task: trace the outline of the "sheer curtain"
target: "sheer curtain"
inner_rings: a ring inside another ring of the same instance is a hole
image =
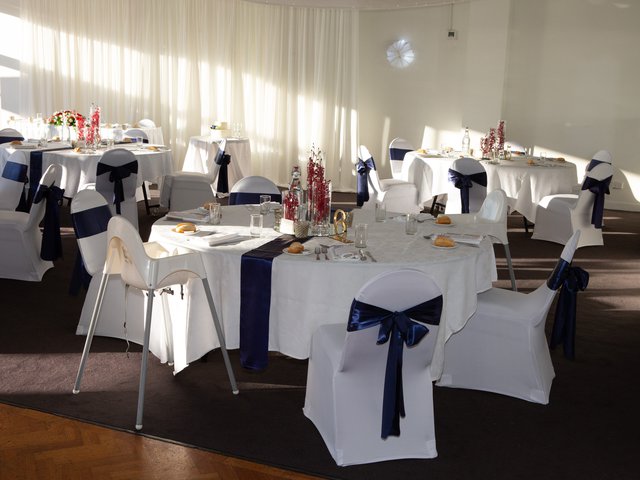
[[[144,117],[152,118],[161,128],[174,150],[176,169],[181,167],[190,136],[208,133],[208,127],[216,120],[243,124],[244,132],[251,140],[253,173],[266,176],[280,184],[287,184],[292,164],[300,164],[304,172],[309,149],[314,144],[323,150],[328,176],[336,190],[355,190],[354,163],[357,138],[356,102],[358,14],[355,10],[264,5],[236,0],[105,0],[72,1],[22,0],[23,45],[21,86],[23,113],[29,115],[36,111],[49,112],[69,107],[87,113],[92,102],[101,106],[105,123],[132,123]]]

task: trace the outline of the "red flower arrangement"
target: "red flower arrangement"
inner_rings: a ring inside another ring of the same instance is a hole
[[[310,219],[313,225],[320,225],[329,222],[331,195],[330,180],[325,180],[325,169],[322,163],[322,151],[314,146],[312,146],[308,161],[307,172],[307,188],[308,198],[310,206]]]

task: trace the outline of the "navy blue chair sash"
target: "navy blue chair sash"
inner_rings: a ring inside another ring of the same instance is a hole
[[[377,344],[381,345],[389,342],[384,385],[381,438],[386,438],[390,436],[400,436],[400,417],[405,417],[402,376],[403,348],[405,343],[408,347],[416,346],[429,331],[425,324],[439,325],[442,311],[443,299],[440,295],[427,301],[400,312],[392,312],[383,308],[364,303],[354,299],[352,303],[347,327],[347,331],[352,332],[361,330],[379,325]]]
[[[8,136],[0,136],[0,144],[9,143],[13,141],[23,141],[24,139],[24,137]]]
[[[357,177],[357,205],[361,206],[369,200],[368,181],[368,175],[370,170],[376,170],[374,159],[371,157],[364,161],[359,158],[356,165]]]
[[[29,180],[27,175],[28,167],[26,165],[11,161],[7,161],[2,173],[2,177],[19,183],[23,183],[23,187],[17,207],[15,211],[28,212],[29,209],[27,202],[26,186]]]
[[[307,239],[300,240],[291,235],[283,235],[255,249],[243,254],[241,260],[240,337],[239,345],[241,365],[246,369],[258,371],[267,368],[268,362],[269,317],[271,292],[271,276],[273,259],[281,254],[283,249],[287,247],[296,240],[303,242]]]
[[[597,228],[601,229],[603,216],[605,199],[604,195],[610,193],[609,189],[609,185],[613,177],[608,177],[602,180],[597,180],[590,177],[586,177],[582,186],[582,190],[590,190],[595,196],[592,213],[591,223]]]
[[[86,238],[107,231],[108,223],[112,215],[110,209],[106,204],[96,207],[71,214],[71,218],[77,240]],[[70,295],[77,295],[82,287],[88,289],[92,276],[86,270],[79,248],[78,250],[69,289]]]
[[[138,170],[138,163],[137,160],[120,166],[113,166],[102,163],[98,163],[97,167],[96,176],[99,176],[103,174],[109,173],[109,181],[113,183],[114,189],[113,203],[116,205],[116,213],[121,215],[121,209],[120,204],[125,200],[124,188],[122,180],[128,177],[132,174],[137,174]]]
[[[62,257],[62,243],[60,233],[60,224],[59,205],[62,200],[64,191],[55,185],[49,186],[41,184],[38,189],[33,202],[36,204],[43,200],[46,202],[43,229],[42,241],[40,257],[44,260],[53,261]]]
[[[229,205],[260,204],[260,196],[265,193],[243,192],[231,192],[229,198]],[[277,202],[282,202],[282,198],[281,194],[269,193],[272,201]]]
[[[481,172],[474,174],[466,175],[449,168],[448,173],[449,180],[456,188],[460,189],[461,203],[461,213],[469,213],[469,188],[472,188],[473,183],[486,187],[487,185],[487,177],[486,172]]]
[[[404,156],[411,151],[410,149],[392,148],[390,148],[390,158],[391,160],[402,161],[404,160]]]
[[[583,291],[588,287],[589,276],[588,272],[579,267],[572,267],[570,263],[560,258],[554,271],[547,281],[547,286],[554,291],[561,287],[558,301],[556,307],[555,318],[550,341],[550,348],[554,349],[559,343],[563,344],[564,356],[569,359],[575,358],[575,342],[577,295],[578,291]]]
[[[588,164],[586,168],[586,172],[588,172],[590,171],[596,166],[603,163],[608,163],[610,162],[599,161],[601,160],[592,159]]]
[[[214,160],[216,164],[220,166],[218,176],[217,185],[216,189],[217,193],[229,193],[228,178],[228,166],[231,160],[231,156],[228,154],[226,154],[224,150],[219,150]]]

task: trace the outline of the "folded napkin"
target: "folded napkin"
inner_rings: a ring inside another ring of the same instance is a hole
[[[233,232],[231,233],[214,233],[201,237],[191,237],[195,240],[197,239],[198,242],[204,242],[210,246],[214,246],[229,243],[237,242],[245,239],[246,237],[237,233]]]
[[[446,235],[457,243],[467,244],[472,245],[478,246],[484,238],[484,235],[474,234],[467,234],[451,233]],[[432,238],[439,235],[444,235],[440,233],[428,235],[424,238]]]
[[[35,143],[29,143],[23,142],[22,144],[18,144],[10,145],[12,147],[16,149],[33,149],[38,148],[39,144],[37,142]]]
[[[341,262],[357,262],[361,261],[358,251],[355,247],[347,245],[339,245],[330,247],[328,251],[330,259],[334,261]]]
[[[208,214],[205,210],[200,208],[195,208],[197,209],[193,209],[182,211],[171,211],[167,213],[166,217],[167,219],[184,221],[195,222],[203,222],[208,220]]]

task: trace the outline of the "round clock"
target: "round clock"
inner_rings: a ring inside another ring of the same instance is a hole
[[[409,42],[402,39],[395,42],[389,46],[386,53],[387,55],[387,61],[393,66],[397,68],[405,68],[413,62],[415,58],[415,54]]]

